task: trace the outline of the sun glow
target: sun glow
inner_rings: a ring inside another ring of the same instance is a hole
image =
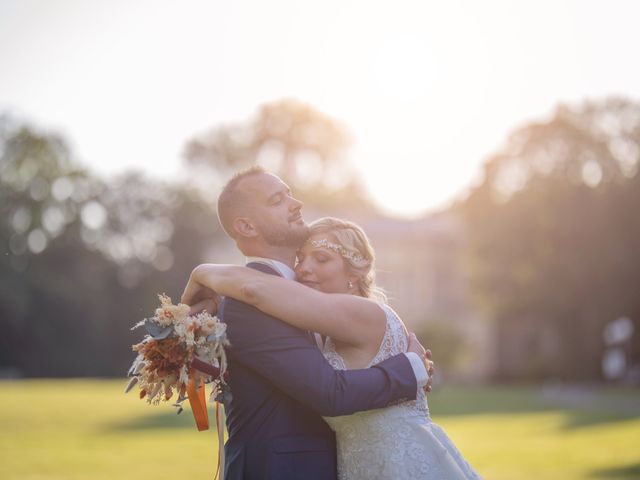
[[[111,173],[134,167],[166,178],[184,174],[181,154],[186,140],[212,126],[247,121],[263,103],[294,97],[343,122],[352,132],[356,143],[349,154],[377,203],[396,215],[414,215],[443,206],[462,192],[479,173],[481,162],[503,142],[510,130],[525,121],[543,116],[561,101],[570,101],[588,96],[622,93],[640,96],[640,70],[635,63],[607,53],[639,43],[639,34],[633,23],[638,11],[621,15],[596,3],[564,4],[549,2],[438,2],[398,1],[394,5],[332,0],[317,3],[240,1],[236,2],[89,2],[77,0],[56,1],[56,7],[41,9],[35,0],[0,3],[0,58],[4,67],[0,82],[0,110],[16,113],[35,123],[62,132],[82,159],[101,172]],[[593,31],[602,31],[598,44],[594,44]]]

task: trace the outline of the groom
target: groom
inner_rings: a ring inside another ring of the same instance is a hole
[[[226,408],[229,437],[225,445],[226,464],[224,475],[225,480],[256,479],[337,479],[335,435],[321,417],[347,415],[358,411],[384,407],[399,401],[416,399],[418,389],[427,385],[428,374],[420,354],[424,352],[421,345],[415,346],[415,351],[393,357],[366,370],[336,371],[327,362],[318,347],[311,332],[302,331],[237,300],[225,297],[217,314],[226,325],[231,345],[228,349],[229,377],[232,398]],[[302,203],[291,196],[289,188],[281,179],[259,168],[253,168],[237,174],[227,183],[218,199],[218,215],[225,232],[235,241],[240,251],[248,257],[248,267],[293,280],[296,252],[308,236],[308,228],[301,214]]]

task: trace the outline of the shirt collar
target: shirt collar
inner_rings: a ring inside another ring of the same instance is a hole
[[[264,264],[269,266],[276,270],[281,276],[289,280],[295,280],[295,274],[294,270],[284,263],[277,260],[264,258],[260,257],[247,257],[247,263],[255,262]]]

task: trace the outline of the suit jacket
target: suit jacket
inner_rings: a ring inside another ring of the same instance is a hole
[[[409,361],[405,355],[398,355],[368,369],[345,371],[334,370],[324,358],[311,334],[287,324],[246,304],[231,298],[224,298],[219,313],[222,321],[226,322],[228,336],[229,382],[232,398],[226,408],[229,438],[225,445],[226,464],[224,475],[225,480],[284,479],[324,480],[337,478],[335,436],[320,416],[337,416],[351,414],[357,411],[384,407],[394,402],[416,398],[417,383]],[[247,265],[269,274],[277,274],[271,267],[257,262]]]

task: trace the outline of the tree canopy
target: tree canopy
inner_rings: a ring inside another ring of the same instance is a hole
[[[289,99],[269,103],[260,107],[256,115],[248,121],[239,124],[218,126],[205,133],[187,141],[184,154],[188,164],[204,173],[207,189],[211,190],[211,185],[218,186],[236,171],[258,164],[280,176],[292,189],[298,197],[308,203],[324,207],[349,204],[351,208],[372,208],[365,189],[347,158],[347,152],[352,142],[352,138],[346,127],[311,106],[298,101]]]
[[[528,124],[516,130],[501,149],[486,161],[484,181],[457,208],[467,221],[469,237],[469,267],[479,301],[498,326],[501,376],[519,378],[526,374],[536,377],[555,375],[570,378],[599,378],[603,348],[602,331],[606,324],[621,316],[635,318],[637,332],[640,327],[640,298],[637,293],[640,285],[640,219],[640,176],[638,172],[640,149],[640,104],[617,97],[598,102],[588,102],[575,106],[560,106],[549,121]],[[520,362],[509,361],[515,350],[519,349]]]

